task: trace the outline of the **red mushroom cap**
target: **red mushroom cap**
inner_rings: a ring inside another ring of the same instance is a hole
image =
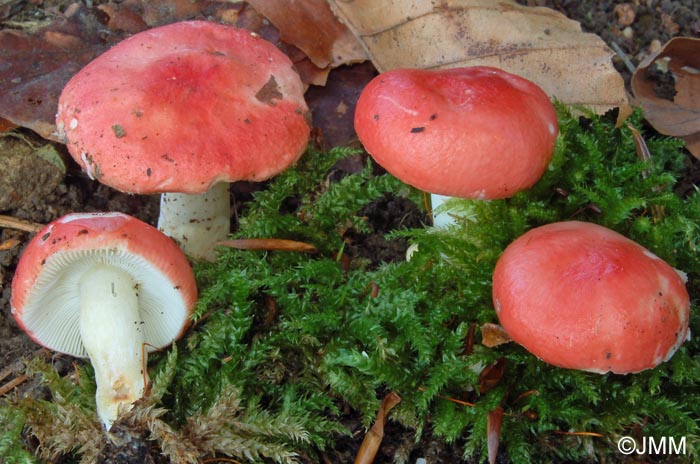
[[[129,273],[139,286],[138,295],[146,342],[157,348],[167,345],[184,333],[189,324],[189,318],[197,297],[197,290],[191,266],[175,242],[151,226],[133,217],[119,213],[77,213],[67,215],[52,222],[39,231],[26,247],[18,264],[12,284],[11,310],[18,324],[36,342],[53,350],[81,357],[87,356],[81,341],[78,319],[80,312],[77,294],[79,281],[83,273],[96,263],[110,264],[121,268]]]
[[[91,62],[68,82],[59,99],[57,125],[59,135],[65,136],[70,153],[91,177],[122,191],[133,193],[157,193],[168,192],[201,193],[218,181],[263,180],[283,171],[297,160],[307,145],[310,129],[306,120],[307,108],[303,95],[303,85],[289,58],[272,44],[248,31],[207,21],[187,21],[154,28],[134,35],[118,44]]]
[[[512,339],[546,362],[561,367],[597,372],[631,373],[654,367],[670,358],[688,336],[690,303],[684,276],[657,256],[633,241],[605,227],[584,222],[570,221],[551,224],[530,230],[509,245],[497,262],[493,277],[493,300],[500,322]]]
[[[521,77],[490,67],[467,67],[434,71],[417,69],[395,69],[379,75],[366,86],[359,98],[355,113],[355,129],[365,148],[378,163],[399,179],[427,192],[456,197],[484,199],[505,198],[531,186],[542,176],[551,159],[558,130],[555,110],[546,94],[535,84]]]

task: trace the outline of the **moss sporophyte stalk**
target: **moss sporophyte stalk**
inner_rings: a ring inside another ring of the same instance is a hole
[[[409,429],[419,444],[422,437],[446,441],[467,459],[485,459],[488,414],[502,407],[501,449],[512,463],[620,461],[619,437],[686,437],[685,455],[673,456],[673,462],[694,462],[700,458],[696,440],[700,433],[700,347],[696,336],[683,344],[669,361],[634,375],[598,374],[551,367],[512,342],[488,348],[481,343],[480,326],[498,321],[491,300],[491,279],[496,261],[508,244],[534,227],[565,220],[597,223],[629,237],[687,275],[691,304],[690,333],[700,333],[697,298],[700,293],[700,198],[696,188],[681,188],[685,156],[679,140],[645,135],[653,163],[638,157],[632,131],[603,116],[575,116],[566,108],[558,107],[560,133],[552,162],[539,183],[511,198],[491,201],[451,200],[459,212],[455,225],[439,231],[427,227],[397,228],[386,235],[383,243],[399,243],[417,248],[410,258],[382,262],[359,256],[351,238],[371,233],[376,226],[365,214],[369,205],[382,199],[404,197],[422,206],[422,194],[386,174],[378,174],[369,160],[360,172],[346,173],[334,167],[339,160],[360,154],[342,147],[323,153],[309,149],[295,168],[278,176],[245,207],[233,239],[279,238],[312,244],[316,253],[222,249],[217,262],[198,265],[194,271],[201,290],[192,329],[174,350],[152,356],[153,393],[134,413],[130,424],[151,428],[151,437],[172,462],[192,462],[216,455],[261,462],[266,458],[282,463],[334,448],[348,434],[343,422],[351,413],[369,428],[386,393],[395,391],[403,400],[392,409],[386,426]],[[31,434],[39,441],[41,457],[90,455],[88,430],[95,427],[93,376],[89,366],[81,367],[79,376],[59,377],[47,363],[36,360],[29,365],[52,392],[53,401],[6,397],[0,405],[0,416],[5,424],[0,449],[13,462],[35,462],[25,447],[23,434]],[[635,113],[628,122],[644,135],[641,113]],[[486,366],[498,366],[497,375],[479,378]]]

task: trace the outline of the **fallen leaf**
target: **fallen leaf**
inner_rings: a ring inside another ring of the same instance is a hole
[[[473,352],[475,341],[476,323],[472,322],[465,338],[464,343],[464,347],[462,353],[463,355],[468,356],[472,354]]]
[[[264,16],[280,31],[281,39],[286,42],[294,45],[304,52],[315,66],[319,68],[336,67],[342,64],[358,63],[367,59],[362,47],[353,34],[341,23],[334,16],[327,3],[316,0],[297,0],[292,2],[280,0],[247,0],[252,7]]]
[[[260,238],[256,239],[241,239],[229,240],[217,242],[217,246],[223,246],[236,249],[245,250],[268,251],[284,251],[305,252],[312,253],[317,251],[316,247],[310,244],[303,242],[291,240],[270,238]]]
[[[683,138],[688,149],[696,158],[700,158],[700,39],[678,37],[670,40],[655,54],[649,56],[639,65],[632,78],[631,85],[633,93],[643,109],[645,117],[654,128],[662,134]],[[657,86],[659,82],[656,76],[666,70],[670,73],[674,83],[672,95],[662,95]]]
[[[502,407],[499,406],[489,412],[487,418],[487,440],[488,462],[490,464],[495,464],[496,462],[498,449],[500,442],[500,436],[502,425],[503,411]]]
[[[488,348],[492,348],[512,341],[511,337],[507,333],[503,327],[498,324],[490,323],[485,323],[480,328],[482,335],[482,344]]]
[[[376,71],[370,62],[352,66],[342,67],[332,70],[330,74],[331,78],[324,87],[311,87],[306,93],[306,100],[311,110],[313,126],[321,129],[323,146],[327,148],[335,146],[345,146],[357,139],[353,122],[355,106],[362,90],[370,80],[376,76]]]
[[[373,463],[384,436],[384,427],[390,410],[402,401],[401,397],[394,392],[390,392],[384,399],[378,412],[375,422],[364,438],[354,462],[356,464],[369,464]]]
[[[106,15],[106,23],[110,30],[115,31],[125,32],[132,34],[140,32],[148,28],[148,26],[141,15],[137,8],[132,8],[129,2],[121,4],[108,3],[97,6],[97,9]]]
[[[482,371],[479,376],[479,380],[478,384],[480,393],[483,394],[497,386],[504,374],[507,364],[506,358],[500,357]]]
[[[0,133],[7,132],[17,127],[17,125],[3,118],[0,118]]]
[[[308,59],[304,59],[293,63],[295,68],[299,74],[304,85],[324,86],[327,84],[328,78],[331,68],[329,67],[323,68],[319,68]]]
[[[538,84],[549,96],[568,104],[585,106],[600,114],[614,108],[620,108],[618,123],[624,120],[631,111],[621,75],[616,71],[611,61],[614,52],[596,35],[582,32],[578,23],[551,9],[540,7],[524,7],[512,1],[472,0],[416,0],[408,2],[403,0],[390,0],[379,2],[372,0],[329,0],[333,11],[363,43],[371,60],[380,72],[400,67],[436,69],[481,65],[497,67],[526,78]]]
[[[0,117],[18,126],[30,128],[46,139],[58,140],[55,135],[55,116],[58,98],[65,83],[80,69],[92,59],[101,53],[113,42],[119,39],[118,35],[109,32],[86,7],[75,4],[67,9],[64,17],[32,34],[7,29],[0,32]],[[108,42],[102,37],[110,37]]]

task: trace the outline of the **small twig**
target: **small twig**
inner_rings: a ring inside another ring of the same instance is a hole
[[[639,158],[653,168],[653,159],[650,151],[643,137],[638,130],[629,124],[627,124],[628,129],[632,132],[636,151]],[[651,205],[650,210],[651,208],[652,219],[656,223],[663,219],[664,213],[663,207],[659,205]],[[642,176],[645,180],[649,175],[649,170],[642,171]],[[660,185],[652,189],[656,193],[662,190]]]
[[[230,463],[241,464],[239,461],[229,458],[220,457],[218,458],[212,458],[206,459],[201,463],[211,463],[226,462]]]
[[[464,406],[472,407],[476,407],[476,404],[472,403],[466,401],[451,397],[442,395],[436,395],[436,397],[444,400],[448,401]],[[426,391],[426,387],[418,387],[418,390],[423,392]]]
[[[29,377],[23,374],[0,386],[0,396],[3,396],[10,391],[22,383],[26,381]]]
[[[0,215],[0,228],[7,228],[20,230],[33,233],[37,232],[43,228],[45,225],[37,223],[21,220],[10,216]]]
[[[611,42],[611,46],[616,53],[620,58],[630,72],[630,73],[634,74],[636,71],[636,67],[631,61],[626,54],[615,41]]]
[[[585,436],[602,438],[606,437],[602,434],[593,432],[571,432],[555,430],[554,433],[559,435],[578,436]]]
[[[302,252],[313,253],[317,252],[316,247],[308,243],[292,240],[269,238],[253,238],[249,239],[240,239],[220,241],[215,245],[228,247],[236,249],[245,250],[270,251],[281,251]]]

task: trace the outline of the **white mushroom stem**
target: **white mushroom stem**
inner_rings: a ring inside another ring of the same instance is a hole
[[[196,259],[205,259],[211,261],[215,260],[215,243],[227,239],[230,232],[230,201],[228,183],[221,182],[214,185],[205,193],[196,195],[177,193],[165,193],[161,195],[160,215],[157,229],[176,240],[186,255]]]
[[[83,343],[95,370],[97,413],[108,431],[116,419],[121,408],[126,409],[143,396],[147,379],[145,368],[146,360],[142,322],[139,311],[137,283],[126,272],[108,264],[99,264],[88,269],[80,279],[80,329]]]
[[[441,205],[453,197],[436,194],[430,194],[431,200],[431,212],[433,219],[433,227],[440,228],[455,224],[454,217],[450,214],[448,210],[440,209]]]

